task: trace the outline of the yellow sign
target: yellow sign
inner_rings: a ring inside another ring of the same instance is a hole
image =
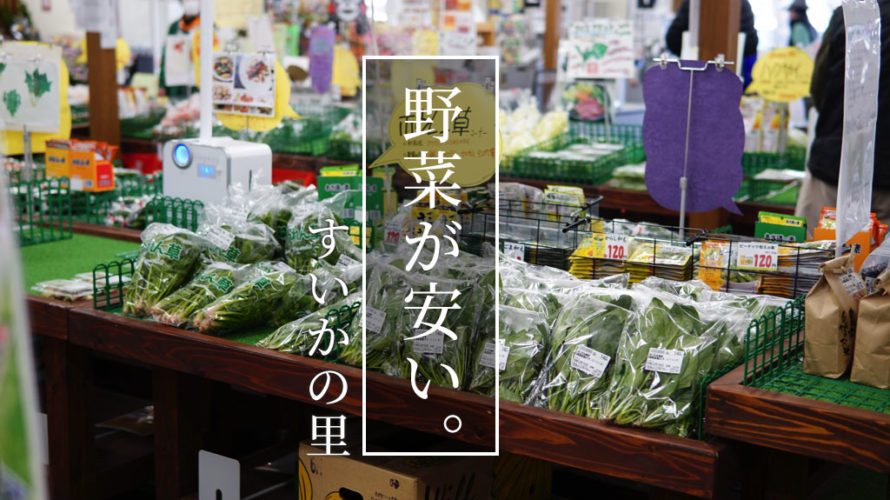
[[[747,89],[746,93],[757,93],[768,101],[783,102],[790,102],[809,96],[811,78],[813,73],[814,63],[804,51],[795,47],[787,47],[774,50],[757,60],[752,70],[752,83]]]
[[[257,16],[262,15],[264,11],[264,4],[262,0],[214,0],[214,22],[218,28],[246,29],[247,25],[246,20],[248,15]]]
[[[472,83],[462,83],[452,87],[430,87],[420,90],[411,89],[411,94],[407,100],[403,99],[390,116],[388,133],[392,146],[371,164],[370,168],[398,163],[406,172],[422,174],[423,183],[430,180],[441,181],[446,172],[452,172],[447,182],[453,182],[462,187],[476,186],[489,180],[494,174],[497,161],[495,121],[496,105],[493,94],[480,85]]]

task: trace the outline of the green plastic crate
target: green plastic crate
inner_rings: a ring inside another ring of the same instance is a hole
[[[616,167],[626,164],[626,159],[624,149],[594,159],[588,160],[577,160],[537,158],[530,155],[531,151],[526,150],[508,165],[501,164],[501,174],[531,179],[591,185],[600,185],[611,179],[612,173]],[[574,144],[591,142],[589,138],[568,133],[564,133],[533,148],[534,151],[545,151],[549,152],[562,150]]]
[[[22,246],[73,238],[72,201],[68,178],[54,178],[12,182],[8,188],[12,202],[15,228]]]
[[[752,323],[746,335],[745,348],[745,371],[743,381],[744,385],[785,394],[883,413],[890,414],[890,392],[850,382],[847,377],[836,380],[802,373],[805,315],[804,296],[800,296],[781,310],[775,311]]]

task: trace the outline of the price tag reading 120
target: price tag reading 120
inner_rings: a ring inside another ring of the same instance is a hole
[[[741,242],[736,245],[737,257],[737,267],[743,269],[769,271],[776,271],[778,264],[778,245],[769,243],[753,242]]]
[[[604,239],[604,258],[616,260],[626,260],[628,257],[628,239],[626,235],[607,233]]]

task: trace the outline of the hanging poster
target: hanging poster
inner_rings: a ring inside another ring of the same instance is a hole
[[[4,43],[0,58],[0,128],[7,130],[22,130],[26,127],[33,132],[58,132],[60,123],[60,107],[59,63],[61,55],[59,47],[20,43]]]
[[[561,42],[567,47],[563,50],[565,71],[569,79],[588,79],[631,78],[635,76],[634,57],[634,43],[632,21],[623,19],[593,18],[574,23],[570,28],[568,40]]]
[[[271,53],[259,54],[215,53],[213,64],[213,80],[212,97],[214,109],[221,112],[252,116],[273,116],[275,109],[275,58]]]
[[[195,79],[195,68],[191,59],[192,49],[192,35],[183,34],[181,35],[168,35],[165,41],[164,68],[165,82],[166,86],[194,86],[196,82]]]
[[[472,11],[466,10],[446,10],[441,15],[438,45],[440,55],[447,55],[464,56],[476,54],[477,37],[476,26]]]
[[[5,264],[0,267],[0,499],[42,500],[46,498],[43,474],[44,469],[40,462],[41,442],[38,434],[37,405],[34,368],[32,361],[31,344],[22,292],[23,288],[18,250],[18,238],[14,233],[10,215],[4,176],[0,176],[0,259]]]

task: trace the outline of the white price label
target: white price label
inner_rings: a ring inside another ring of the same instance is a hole
[[[413,340],[413,352],[419,354],[442,354],[444,350],[444,334],[441,332],[435,332],[423,337]]]
[[[516,243],[508,242],[504,242],[504,255],[509,259],[519,260],[524,262],[524,253],[525,249],[524,245]]]
[[[231,209],[231,213],[234,218],[238,220],[246,220],[249,214],[246,208],[242,206],[237,206],[232,208]]]
[[[605,371],[611,358],[607,355],[586,346],[580,344],[575,350],[570,363],[571,367],[595,378],[600,378]]]
[[[644,369],[650,371],[661,372],[673,374],[679,374],[681,370],[684,356],[684,351],[658,348],[650,348]]]
[[[604,259],[625,260],[628,258],[628,237],[624,235],[609,233],[605,234],[604,249]]]
[[[337,266],[342,267],[348,267],[361,264],[360,262],[344,254],[341,254],[337,262]]]
[[[388,244],[395,245],[399,243],[402,238],[404,234],[401,230],[400,224],[393,222],[388,222],[385,226],[385,242]]]
[[[386,315],[384,311],[368,306],[366,314],[366,326],[368,331],[375,333],[382,333]]]
[[[495,354],[494,343],[489,342],[485,344],[482,354],[478,365],[489,368],[494,368],[495,364]],[[498,367],[499,371],[503,371],[506,369],[507,359],[509,355],[510,349],[503,340],[498,342]]]
[[[212,226],[206,230],[203,237],[213,245],[222,250],[227,250],[235,239],[233,234],[220,227]]]
[[[866,285],[859,273],[854,270],[851,270],[839,276],[840,281],[847,293],[856,299],[862,298],[866,292]]]
[[[763,271],[776,271],[778,267],[778,245],[773,243],[753,242],[741,242],[735,245],[736,257],[736,266],[740,269],[745,269]]]

